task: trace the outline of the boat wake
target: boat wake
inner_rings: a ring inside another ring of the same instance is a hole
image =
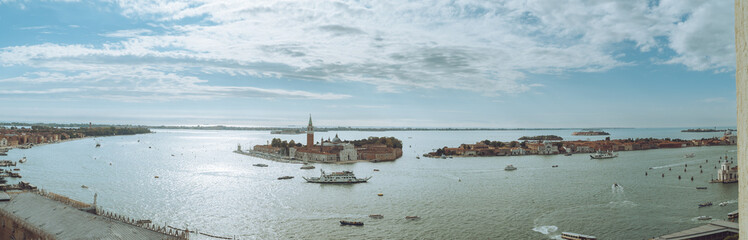
[[[619,208],[632,208],[637,206],[639,205],[634,202],[626,200],[622,201],[613,201],[608,203],[608,205],[609,207],[618,209]]]
[[[617,184],[613,184],[611,187],[612,193],[615,194],[620,194],[624,193],[624,189],[623,186]]]
[[[682,162],[671,164],[660,166],[650,167],[650,169],[659,169],[673,167],[680,166],[684,166],[684,164],[688,164],[699,163],[703,162],[703,160],[693,160],[695,161]]]
[[[536,232],[540,233],[549,237],[549,239],[562,239],[559,233],[555,233],[559,230],[557,226],[550,225],[548,226],[538,226],[533,228],[532,230]]]

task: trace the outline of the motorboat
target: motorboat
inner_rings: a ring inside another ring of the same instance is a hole
[[[327,175],[322,169],[321,173],[320,177],[303,177],[307,182],[314,183],[341,183],[346,184],[361,183],[366,182],[372,177],[360,178],[356,178],[352,171],[333,172]]]
[[[376,195],[380,196],[383,196],[383,193],[379,193]]]
[[[707,187],[696,187],[696,189],[702,190],[707,189]]]
[[[421,218],[418,216],[406,216],[405,219],[410,220],[416,220]]]
[[[261,164],[253,164],[253,166],[258,167],[268,167],[268,165],[267,164],[263,164],[259,163]]]
[[[290,179],[294,178],[294,176],[284,176],[276,178],[279,180],[283,180]]]
[[[377,214],[373,214],[368,216],[371,218],[378,219],[382,219],[383,217],[383,215]]]
[[[558,165],[552,165],[553,169],[554,168],[558,167]]]
[[[690,153],[683,156],[686,158],[693,158],[695,155],[695,153]]]
[[[315,166],[306,164],[301,167],[299,168],[302,169],[315,169]]]
[[[707,203],[702,203],[698,205],[701,209],[701,207],[706,207],[714,205],[711,203],[713,202],[705,202]]]
[[[739,214],[738,210],[736,210],[727,214],[728,218],[728,220],[734,220],[738,218],[739,216]]]
[[[720,205],[718,206],[725,206],[729,204],[728,202],[723,202],[718,204]]]
[[[697,220],[702,220],[700,221],[707,220],[711,220],[712,218],[713,217],[705,216],[701,216],[697,217]]]
[[[20,163],[24,163],[28,160],[27,159],[25,156],[18,161]]]
[[[348,225],[359,226],[363,226],[364,224],[363,222],[353,221],[347,221],[341,220],[340,223],[342,225]]]
[[[373,171],[381,171],[378,169],[373,169]]]
[[[504,170],[509,171],[517,170],[517,168],[510,164],[511,165],[507,165]]]

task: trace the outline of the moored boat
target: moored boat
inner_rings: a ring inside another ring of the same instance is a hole
[[[733,220],[738,219],[739,215],[739,211],[737,210],[734,211],[727,214],[728,218],[728,220]]]
[[[587,235],[569,232],[562,232],[561,237],[562,239],[571,240],[596,240],[598,239],[594,236]]]
[[[315,169],[315,166],[311,165],[308,165],[306,164],[301,167],[299,168],[302,169]]]
[[[360,178],[356,178],[352,171],[333,172],[327,175],[323,170],[319,170],[321,171],[321,177],[303,177],[307,182],[316,183],[341,183],[346,184],[361,183],[366,182],[372,177]]]
[[[364,224],[363,222],[353,221],[349,221],[341,220],[340,223],[342,225],[348,225],[359,226],[363,226]]]
[[[510,164],[511,165],[507,165],[504,170],[509,171],[517,170],[517,168]]]

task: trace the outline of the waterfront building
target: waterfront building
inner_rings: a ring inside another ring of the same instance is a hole
[[[731,130],[726,130],[721,140],[724,141],[726,144],[731,145],[736,145],[737,143],[737,135],[734,135]]]
[[[8,146],[8,140],[5,138],[0,138],[0,147],[3,147]]]
[[[738,168],[737,166],[733,167],[731,167],[731,163],[729,161],[725,160],[721,165],[720,169],[718,169],[717,179],[713,182],[726,183],[733,183],[738,181]]]

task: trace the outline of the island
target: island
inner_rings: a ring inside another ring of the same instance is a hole
[[[542,135],[538,136],[531,136],[533,137],[524,136],[518,139],[519,140],[533,140],[537,141],[542,140],[546,140],[544,141],[551,140],[558,141],[563,140],[563,138],[555,135]]]
[[[295,163],[308,163],[312,162],[321,163],[350,163],[362,161],[376,162],[385,161],[394,161],[402,156],[402,141],[394,137],[371,137],[364,139],[348,141],[342,141],[336,133],[335,138],[326,140],[322,139],[318,142],[314,143],[314,128],[312,124],[312,120],[310,115],[308,126],[306,131],[307,135],[307,141],[306,145],[292,141],[287,141],[277,138],[273,138],[269,144],[261,145],[254,145],[251,150],[242,150],[241,146],[237,146],[236,153],[253,156],[275,161]]]
[[[681,130],[681,132],[695,132],[699,133],[704,132],[717,132],[734,131],[731,129],[719,129],[713,128],[715,129],[695,128],[697,129],[691,129]]]
[[[679,148],[699,146],[732,145],[736,145],[738,136],[727,132],[722,137],[706,138],[695,140],[669,139],[671,138],[657,139],[653,138],[623,139],[611,140],[608,136],[605,140],[589,141],[584,141],[580,140],[572,141],[553,141],[549,140],[517,141],[506,142],[486,140],[480,141],[474,144],[462,144],[457,147],[446,147],[436,149],[436,151],[423,154],[423,156],[435,158],[453,156],[508,156],[531,155],[547,155],[585,153],[619,151],[629,151],[655,149],[670,148]]]
[[[607,135],[611,135],[607,132],[601,131],[595,131],[589,130],[591,131],[584,131],[576,132],[572,133],[572,135],[577,136],[592,136]]]

